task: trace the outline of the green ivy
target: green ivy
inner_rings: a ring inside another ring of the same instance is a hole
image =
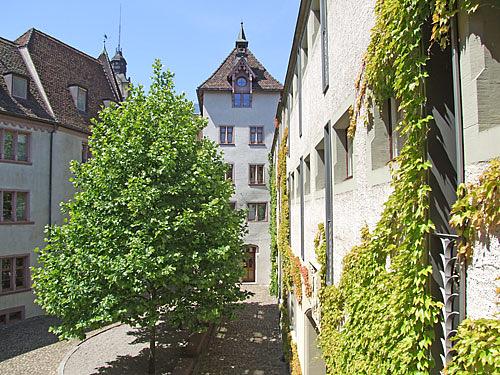
[[[488,167],[480,177],[477,184],[461,184],[458,189],[458,198],[452,209],[450,224],[455,227],[462,240],[458,247],[458,254],[463,260],[467,261],[471,259],[475,242],[478,240],[478,235],[484,234],[488,235],[494,233],[500,226],[500,159],[492,159]]]
[[[270,202],[270,222],[269,229],[271,241],[270,250],[271,273],[270,282],[270,291],[271,295],[278,296],[278,276],[277,261],[278,257],[277,234],[277,223],[276,219],[277,201],[276,176],[275,166],[273,161],[272,154],[269,154],[269,187],[271,199]]]
[[[339,285],[324,287],[320,293],[321,305],[321,325],[320,344],[329,374],[427,374],[434,367],[430,349],[434,339],[433,328],[438,320],[441,303],[433,299],[427,284],[432,270],[427,258],[426,240],[434,227],[428,216],[430,187],[427,183],[427,176],[430,165],[426,158],[426,135],[431,117],[423,114],[425,99],[424,81],[428,77],[425,68],[429,56],[422,53],[423,28],[432,17],[434,29],[432,37],[442,46],[450,20],[456,9],[455,0],[377,0],[375,7],[376,21],[371,33],[371,40],[364,59],[363,70],[355,85],[358,97],[353,107],[349,135],[353,136],[362,108],[368,111],[374,101],[378,106],[390,97],[395,97],[399,102],[403,118],[397,129],[406,141],[392,171],[392,193],[385,204],[381,217],[372,234],[365,228],[362,232],[362,242],[345,256]]]
[[[445,371],[446,375],[491,374],[498,374],[500,371],[500,320],[494,319],[484,319],[474,320],[466,319],[460,324],[457,334],[454,338],[455,343],[454,348],[456,355]]]

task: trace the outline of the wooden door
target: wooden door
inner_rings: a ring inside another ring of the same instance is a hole
[[[244,262],[244,269],[245,271],[244,276],[242,281],[245,282],[255,282],[256,258],[256,247],[254,246],[248,246],[246,249],[245,257]]]

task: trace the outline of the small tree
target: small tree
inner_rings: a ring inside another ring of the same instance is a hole
[[[173,75],[162,71],[160,61],[154,63],[153,83],[148,95],[141,87],[133,88],[125,102],[102,111],[98,121],[94,121],[90,143],[93,157],[85,164],[73,162],[71,166],[76,195],[62,207],[68,218],[63,225],[48,228],[47,246],[40,251],[40,267],[33,270],[34,287],[38,302],[48,313],[61,317],[61,324],[52,330],[62,338],[82,337],[85,331],[118,321],[146,328],[150,331],[150,374],[155,372],[155,349],[156,325],[160,319],[192,328],[214,321],[246,295],[239,288],[243,260],[242,241],[244,227],[242,214],[232,210],[228,202],[233,190],[232,184],[223,177],[227,167],[214,142],[197,137],[205,124],[202,118],[194,114],[192,102],[174,92]]]

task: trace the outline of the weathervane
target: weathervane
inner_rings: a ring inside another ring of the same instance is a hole
[[[106,44],[107,38],[108,38],[106,34],[104,34],[103,39],[103,48],[105,52],[106,50]]]

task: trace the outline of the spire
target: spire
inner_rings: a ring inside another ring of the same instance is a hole
[[[120,3],[119,12],[119,29],[118,44],[116,52],[118,53],[119,51],[120,53],[122,52],[121,47],[121,5]]]
[[[241,49],[246,49],[248,46],[248,41],[247,41],[243,25],[243,22],[241,22],[241,26],[237,41],[236,42],[236,48]]]
[[[122,74],[125,78],[126,76],[127,63],[123,55],[123,54],[121,46],[121,5],[120,3],[119,14],[119,27],[118,44],[116,50],[115,56],[111,59],[111,65],[115,74]]]
[[[104,34],[103,39],[103,53],[106,53],[107,54],[106,46],[107,36],[108,35]]]

